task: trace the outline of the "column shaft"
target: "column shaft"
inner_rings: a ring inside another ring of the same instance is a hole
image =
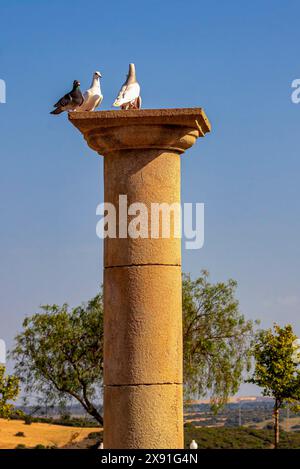
[[[151,239],[151,232],[148,238],[106,238],[104,253],[105,264],[104,283],[105,320],[104,325],[104,381],[105,387],[104,400],[104,448],[183,448],[182,373],[182,332],[180,239],[174,237],[171,229],[170,238]],[[128,204],[142,202],[147,208],[149,232],[151,226],[151,203],[164,203],[171,204],[180,202],[180,157],[178,152],[166,152],[155,149],[143,149],[112,152],[105,156],[104,169],[105,191],[105,202],[111,202],[116,208],[119,216],[119,195],[126,195]],[[132,217],[126,219],[127,226]]]

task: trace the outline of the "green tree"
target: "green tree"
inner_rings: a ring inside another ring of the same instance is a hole
[[[207,271],[202,271],[202,275],[194,281],[189,275],[183,275],[183,331],[184,353],[184,376],[185,390],[187,397],[196,394],[200,397],[210,394],[212,406],[214,410],[225,404],[229,396],[237,392],[242,381],[244,371],[250,369],[251,360],[250,347],[254,325],[252,321],[246,320],[239,310],[239,305],[235,296],[237,284],[234,280],[230,280],[213,284],[209,282],[209,275]]]
[[[263,389],[263,395],[273,397],[274,399],[274,438],[275,448],[278,448],[279,438],[279,410],[287,404],[292,404],[293,410],[300,410],[300,378],[299,357],[295,342],[297,338],[290,324],[282,328],[276,323],[272,329],[262,330],[258,331],[256,338],[256,342],[253,348],[253,355],[255,359],[255,367],[253,375],[249,382],[257,385]]]
[[[39,396],[50,405],[59,403],[63,408],[69,400],[75,399],[80,403],[87,413],[92,416],[103,426],[103,421],[100,408],[95,402],[100,402],[100,394],[102,387],[103,353],[103,315],[102,294],[99,294],[85,305],[69,310],[67,303],[60,307],[56,305],[46,305],[41,307],[42,311],[24,320],[23,325],[23,330],[16,338],[16,343],[11,355],[15,362],[15,370],[24,386],[25,392]]]
[[[70,311],[66,304],[61,307],[54,305],[43,306],[41,312],[25,319],[23,326],[23,332],[16,337],[16,345],[11,354],[16,363],[16,373],[21,378],[27,392],[35,393],[39,392],[49,405],[59,402],[64,403],[70,398],[75,398],[91,416],[103,424],[99,406],[94,403],[97,399],[97,393],[102,387],[103,357],[103,316],[102,293],[85,305]],[[189,275],[183,275],[183,319],[184,341],[184,370],[185,388],[188,394],[198,392],[201,396],[211,391],[212,403],[216,408],[226,402],[228,396],[236,392],[242,379],[243,370],[249,365],[249,343],[253,326],[251,321],[246,321],[239,311],[235,293],[236,283],[230,279],[227,283],[210,284],[207,272],[203,272],[200,278],[192,281]]]
[[[5,375],[6,369],[4,365],[0,365],[0,418],[9,418],[14,411],[14,405],[9,401],[15,401],[19,394],[19,379],[15,376]]]

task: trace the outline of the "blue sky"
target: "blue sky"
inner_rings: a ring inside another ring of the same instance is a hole
[[[198,143],[182,157],[182,202],[205,202],[205,245],[200,251],[183,251],[183,270],[197,275],[203,267],[211,271],[212,280],[237,279],[241,309],[248,318],[260,318],[264,327],[276,321],[282,324],[291,322],[300,335],[299,254],[299,180],[300,106],[291,103],[291,82],[300,76],[300,66],[298,50],[300,5],[298,1],[257,0],[242,2],[237,0],[153,1],[32,1],[0,0],[0,76],[7,84],[7,103],[0,105],[1,168],[0,178],[1,242],[0,295],[1,337],[10,345],[26,314],[33,314],[41,303],[68,303],[75,305],[92,297],[97,291],[102,275],[102,245],[96,234],[96,206],[103,199],[102,159],[88,148],[78,132],[69,124],[65,115],[54,117],[49,114],[53,103],[68,90],[73,79],[79,79],[84,90],[90,83],[92,73],[98,69],[103,73],[103,109],[109,109],[126,74],[129,62],[135,62],[142,89],[143,106],[147,108],[202,106],[212,122],[212,133]]]

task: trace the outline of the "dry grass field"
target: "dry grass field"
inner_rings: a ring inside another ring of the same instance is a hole
[[[299,431],[300,427],[300,417],[292,417],[288,419],[284,418],[280,418],[280,426],[286,431]],[[268,419],[254,424],[257,429],[263,429],[267,425],[273,425],[273,419]],[[243,426],[248,427],[253,424],[251,422],[250,424],[246,424]],[[299,428],[292,428],[296,426],[297,426],[298,424]]]
[[[8,420],[0,419],[0,449],[14,449],[20,444],[24,445],[28,448],[33,448],[38,445],[62,447],[72,444],[78,443],[88,436],[90,432],[101,431],[94,427],[92,428],[71,427],[41,423],[33,423],[30,425],[25,425],[23,421],[19,420]],[[23,432],[25,436],[15,436],[19,432]]]

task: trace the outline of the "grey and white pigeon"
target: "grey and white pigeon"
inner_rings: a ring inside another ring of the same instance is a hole
[[[100,72],[96,71],[93,75],[93,81],[92,79],[91,87],[86,91],[83,93],[84,100],[83,104],[78,108],[75,110],[80,111],[94,111],[101,103],[103,99],[103,96],[101,90],[100,83],[100,79],[102,76]]]
[[[73,83],[73,87],[71,91],[65,95],[54,105],[55,109],[49,113],[53,114],[59,114],[65,111],[74,111],[83,103],[84,99],[80,89],[80,82],[76,80]]]
[[[135,65],[132,62],[129,66],[129,72],[127,78],[125,82],[122,86],[120,91],[113,105],[113,106],[117,107],[121,107],[121,109],[140,109],[142,101],[140,94],[140,86],[136,79]]]

